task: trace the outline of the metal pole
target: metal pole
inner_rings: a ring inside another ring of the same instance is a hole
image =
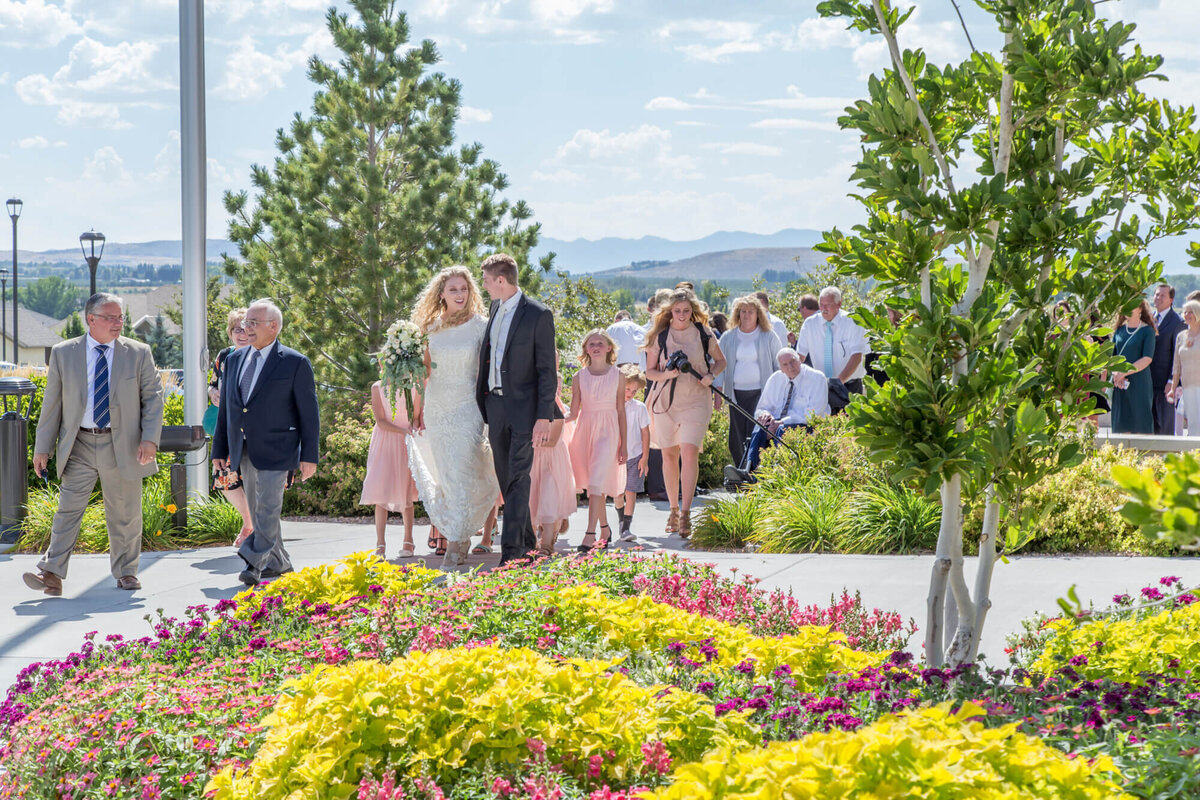
[[[180,39],[182,239],[183,246],[182,296],[185,403],[184,415],[186,425],[201,425],[207,405],[207,372],[208,368],[206,306],[206,174],[204,24],[203,0],[179,0]],[[184,457],[188,460],[187,481],[189,496],[207,497],[209,474],[207,451],[202,449]]]
[[[13,363],[20,365],[19,320],[18,287],[17,222],[18,218],[15,214],[11,215],[12,223],[12,239],[13,243],[12,258],[12,269],[14,288],[13,305],[13,330],[14,352]]]
[[[100,259],[97,257],[85,257],[90,271],[90,290],[89,297],[96,294],[97,290],[96,281],[96,273]]]
[[[7,277],[6,273],[0,280],[0,361],[7,361],[7,309],[4,302],[6,294]]]

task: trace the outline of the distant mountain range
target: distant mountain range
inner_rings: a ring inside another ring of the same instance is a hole
[[[800,229],[785,229],[773,234],[757,234],[738,231],[718,232],[700,239],[685,241],[675,241],[655,236],[647,236],[636,239],[609,237],[597,240],[577,239],[569,241],[543,237],[535,251],[537,258],[551,251],[556,253],[555,263],[557,268],[572,273],[585,273],[622,268],[638,262],[657,261],[673,262],[704,254],[749,249],[772,248],[808,248],[822,240],[822,235],[819,231]]]
[[[765,277],[768,272],[783,273],[793,276],[805,273],[812,267],[825,261],[826,255],[805,247],[757,247],[705,253],[674,261],[659,261],[639,262],[630,266],[607,270],[601,270],[591,273],[594,278],[612,278],[629,277],[645,279],[651,278],[670,283],[682,280],[697,282],[705,280],[724,281],[750,281],[757,277]],[[772,280],[791,280],[793,277],[777,277]]]
[[[159,266],[180,264],[182,259],[182,240],[159,240],[147,242],[131,243],[105,242],[101,264],[131,266],[144,263]],[[77,246],[73,248],[42,251],[18,250],[18,261],[23,264],[36,264],[66,262],[84,264],[81,249]],[[222,253],[237,254],[237,248],[232,242],[222,239],[208,239],[206,243],[206,262],[220,262]]]

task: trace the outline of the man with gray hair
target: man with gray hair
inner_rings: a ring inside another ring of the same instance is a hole
[[[762,391],[755,414],[758,425],[750,439],[741,463],[727,466],[724,472],[727,484],[737,485],[750,481],[752,472],[758,467],[760,453],[763,448],[780,440],[786,431],[801,426],[811,429],[812,419],[830,414],[827,381],[819,371],[803,363],[797,351],[789,347],[779,350],[776,357],[779,369],[769,377]]]
[[[863,329],[842,311],[842,291],[830,285],[821,291],[818,298],[819,314],[812,315],[804,322],[796,342],[796,350],[802,358],[808,357],[814,368],[825,375],[830,385],[830,395],[842,401],[833,403],[833,413],[839,413],[848,403],[848,394],[863,394],[864,358],[870,349]]]
[[[22,575],[27,586],[51,596],[61,596],[70,556],[79,535],[82,519],[98,479],[101,484],[109,544],[111,572],[119,589],[134,590],[142,588],[137,576],[142,537],[142,479],[157,472],[156,454],[163,420],[163,393],[150,349],[146,344],[120,336],[124,319],[122,299],[109,293],[96,293],[85,303],[87,334],[55,345],[51,351],[43,400],[37,426],[33,460],[34,472],[46,478],[51,452],[55,453],[57,474],[61,481],[59,504],[52,523],[50,542],[36,572]]]
[[[278,342],[283,312],[267,298],[250,303],[243,323],[249,344],[227,356],[218,420],[212,446],[213,470],[232,468],[241,472],[254,529],[237,551],[247,566],[238,576],[243,585],[251,586],[293,570],[289,555],[284,547],[280,522],[284,492],[289,474],[298,470],[300,481],[314,476],[317,465],[320,421],[314,374],[308,358]]]

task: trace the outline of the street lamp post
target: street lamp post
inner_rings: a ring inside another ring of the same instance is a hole
[[[0,361],[7,361],[7,310],[4,303],[8,278],[8,271],[0,272]]]
[[[81,234],[79,238],[83,255],[90,271],[90,290],[89,297],[96,294],[97,289],[96,282],[97,267],[101,259],[106,238],[103,233],[98,233],[93,230]],[[96,252],[96,242],[100,243],[100,253]]]
[[[23,203],[20,199],[13,197],[6,202],[6,207],[12,222],[12,278],[14,286],[13,307],[13,318],[14,363],[20,364],[19,326],[18,301],[17,222],[22,210]]]

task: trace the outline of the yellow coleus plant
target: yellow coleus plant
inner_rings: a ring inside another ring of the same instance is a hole
[[[1035,738],[1016,731],[1016,723],[990,729],[973,719],[987,713],[969,702],[954,714],[949,703],[901,715],[889,715],[852,733],[838,730],[752,749],[721,748],[710,753],[702,761],[677,767],[668,786],[643,796],[650,800],[701,800],[767,798],[774,800],[840,800],[847,798],[896,798],[960,800],[1096,800],[1127,797],[1112,780],[1120,776],[1109,758],[1074,759]]]
[[[544,748],[544,757],[573,775],[587,774],[593,757],[600,756],[599,779],[631,783],[642,773],[646,760],[642,745],[662,743],[674,761],[694,761],[716,746],[739,749],[761,741],[761,733],[739,712],[717,717],[711,702],[701,695],[662,687],[640,687],[602,661],[556,662],[528,649],[479,648],[416,652],[390,663],[359,661],[336,667],[320,666],[306,676],[286,682],[276,710],[263,721],[270,731],[247,771],[222,770],[207,785],[217,800],[259,800],[351,797],[366,771],[378,776],[390,769],[407,775],[451,779],[464,765],[488,762],[517,764]]]
[[[1048,675],[1065,666],[1070,666],[1087,680],[1106,679],[1123,682],[1143,683],[1142,673],[1153,673],[1155,677],[1183,677],[1200,662],[1200,601],[1183,607],[1165,609],[1156,614],[1121,619],[1095,618],[1081,624],[1072,619],[1063,618],[1052,621],[1047,626],[1053,633],[1031,666],[1029,671]]]
[[[244,591],[235,596],[237,606],[234,616],[240,619],[247,619],[260,608],[264,598],[280,596],[287,610],[298,610],[306,599],[311,605],[327,604],[335,606],[358,596],[396,596],[409,591],[422,590],[443,574],[439,571],[420,567],[396,566],[379,558],[371,552],[364,551],[347,556],[331,564],[305,568],[282,576],[270,582]]]
[[[789,664],[800,691],[813,691],[822,686],[828,674],[854,672],[883,662],[888,654],[856,651],[846,646],[846,636],[825,626],[807,626],[794,635],[779,637],[757,637],[743,628],[659,603],[644,595],[619,599],[611,598],[591,584],[557,590],[547,596],[547,602],[557,606],[557,625],[568,630],[597,630],[610,646],[630,652],[662,649],[675,642],[693,644],[711,638],[718,652],[715,666],[728,668],[753,658],[757,669],[768,671],[782,664]],[[703,661],[696,651],[690,656]]]

